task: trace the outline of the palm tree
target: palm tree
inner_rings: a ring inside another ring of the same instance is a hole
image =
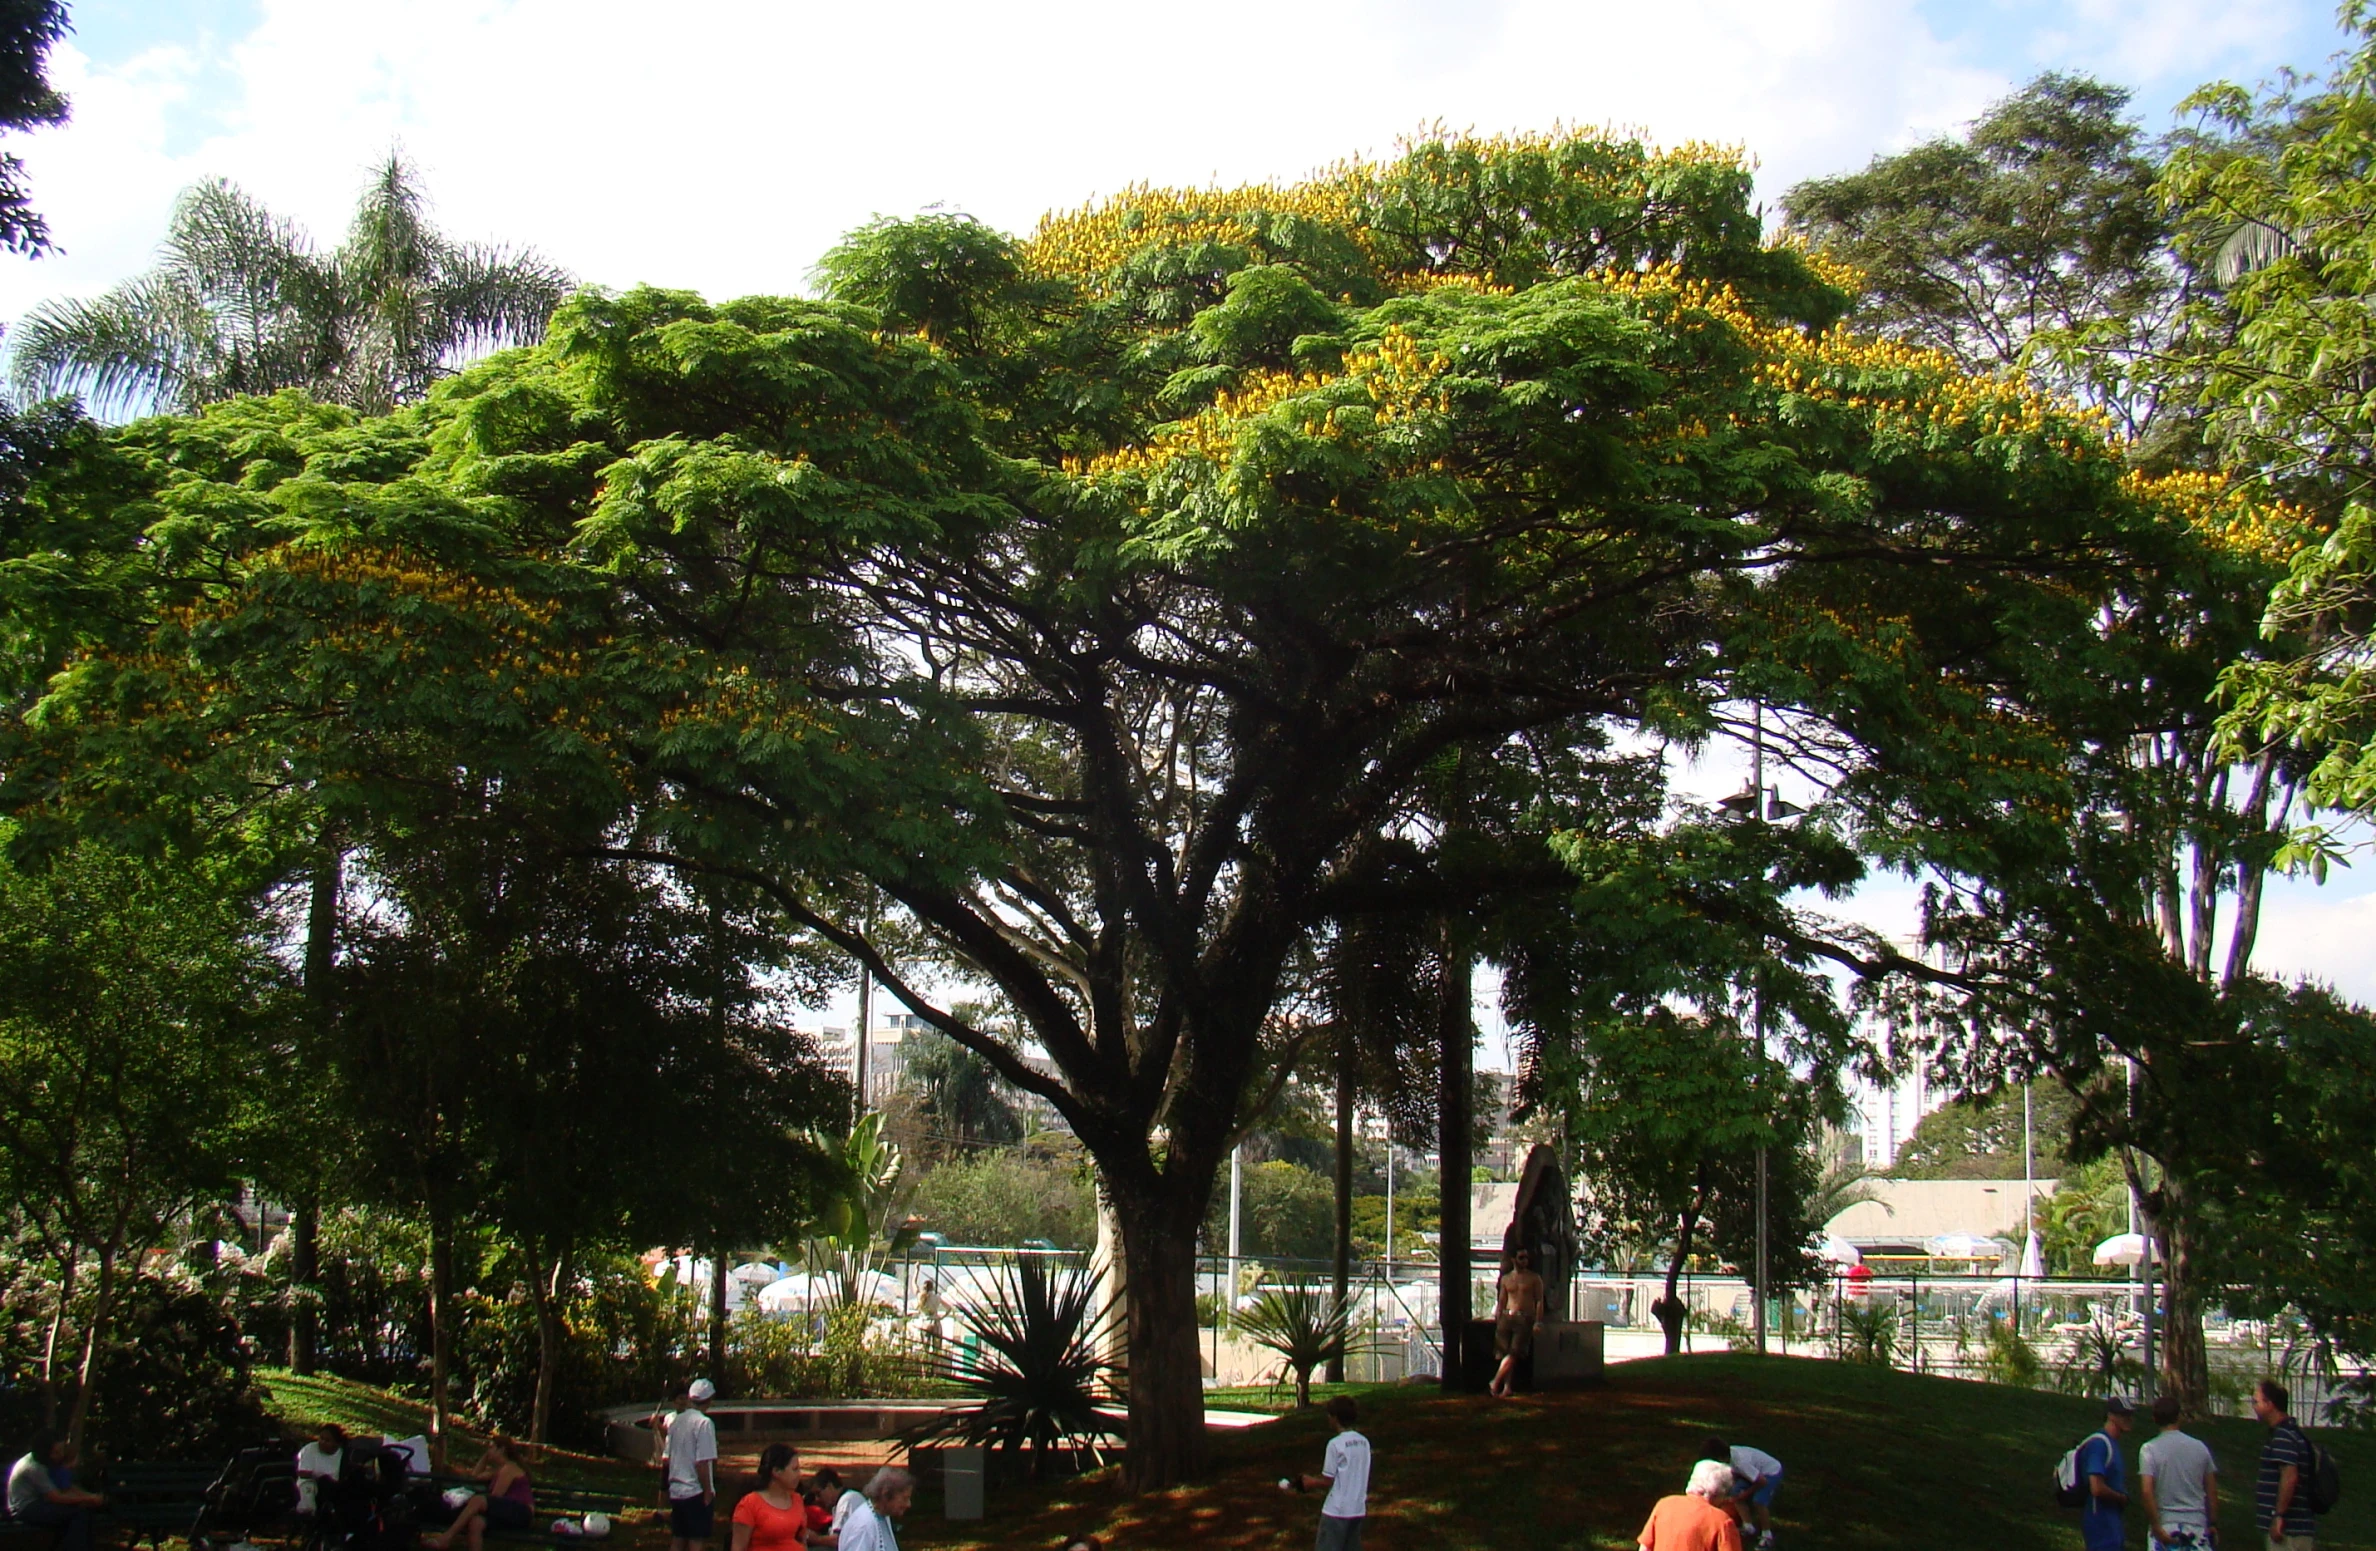
[[[537,339],[572,283],[566,273],[530,251],[450,240],[428,223],[424,191],[402,155],[391,154],[367,186],[345,242],[322,254],[306,233],[224,180],[193,186],[179,198],[156,267],[91,300],[59,300],[36,307],[13,330],[9,375],[22,400],[79,392],[101,411],[187,410],[235,396],[297,388],[368,414],[418,400],[433,381],[480,352]]]

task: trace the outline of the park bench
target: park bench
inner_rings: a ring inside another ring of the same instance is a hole
[[[491,1541],[556,1543],[567,1539],[551,1534],[551,1523],[560,1518],[578,1519],[589,1513],[601,1513],[616,1522],[624,1509],[622,1496],[536,1483],[534,1487],[534,1511],[528,1528],[510,1531],[489,1525],[485,1537]],[[440,1476],[430,1478],[435,1489],[435,1510],[424,1519],[437,1525],[450,1524],[455,1512],[444,1504],[444,1493],[457,1486],[476,1494],[484,1491],[486,1482],[471,1478]]]
[[[209,1491],[222,1475],[223,1466],[174,1462],[126,1462],[108,1468],[103,1489],[107,1504],[93,1523],[102,1534],[112,1529],[130,1544],[144,1541],[159,1547],[165,1538],[186,1538],[192,1533]]]

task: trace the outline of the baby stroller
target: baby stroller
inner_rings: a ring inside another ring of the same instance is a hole
[[[410,1491],[407,1454],[403,1450],[384,1446],[369,1450],[350,1443],[343,1471],[336,1483],[324,1483],[318,1498],[320,1505],[304,1551],[413,1551],[418,1539],[419,1509]]]

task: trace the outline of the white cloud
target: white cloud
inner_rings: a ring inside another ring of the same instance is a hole
[[[335,234],[370,162],[399,140],[427,169],[451,229],[529,242],[601,283],[665,282],[721,294],[796,287],[837,235],[871,216],[946,203],[1010,229],[1130,183],[1289,178],[1437,119],[1488,129],[1543,127],[1555,120],[1644,126],[1661,139],[1742,142],[1762,158],[1769,188],[1966,118],[2008,82],[1950,57],[1904,0],[1831,0],[1794,6],[1704,0],[1656,8],[1522,0],[1460,9],[1420,0],[1217,1],[1194,10],[1081,3],[851,7],[721,0],[662,10],[628,0],[419,0],[400,6],[274,0],[258,28],[208,65],[175,50],[106,70],[62,49],[58,72],[77,99],[74,124],[25,143],[65,258],[0,266],[0,318],[52,293],[97,289],[144,264],[176,188],[203,176],[228,176],[327,237]]]

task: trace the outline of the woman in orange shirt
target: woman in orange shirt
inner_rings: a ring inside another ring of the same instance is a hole
[[[788,1445],[780,1443],[769,1445],[759,1458],[757,1486],[739,1500],[732,1517],[732,1551],[805,1551],[810,1526],[806,1504],[796,1492],[798,1473],[796,1452]]]

